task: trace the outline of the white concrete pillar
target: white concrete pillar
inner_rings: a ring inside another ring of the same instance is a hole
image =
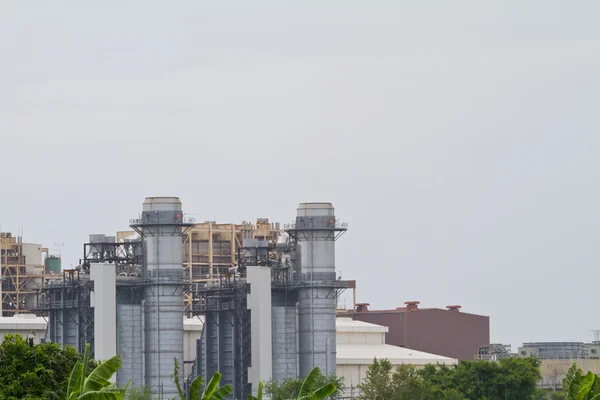
[[[91,305],[94,309],[94,351],[95,359],[100,360],[106,360],[116,355],[116,339],[117,335],[116,328],[116,273],[114,264],[102,264],[96,263],[90,265],[90,278],[94,283],[94,289],[91,296]],[[117,379],[115,375],[111,381]]]
[[[251,366],[248,379],[252,384],[252,392],[256,397],[258,388],[258,381],[268,382],[272,376],[272,318],[271,313],[272,309],[271,294],[271,269],[267,267],[249,266],[247,269],[247,280],[250,285],[250,293],[248,296],[248,307],[251,312],[251,352],[252,350]]]

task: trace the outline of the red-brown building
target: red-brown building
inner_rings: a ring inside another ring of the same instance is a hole
[[[369,310],[367,303],[357,304],[356,310],[351,310],[338,312],[338,316],[350,317],[356,320],[387,326],[390,330],[386,335],[386,343],[434,354],[464,360],[473,360],[477,354],[478,348],[482,345],[490,343],[489,325],[489,317],[485,316],[460,312],[461,306],[448,306],[444,309],[428,308],[419,308],[419,301],[404,302],[406,306],[395,310]]]

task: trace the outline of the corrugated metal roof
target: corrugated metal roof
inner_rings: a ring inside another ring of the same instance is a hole
[[[355,320],[351,318],[342,317],[338,317],[336,320],[336,332],[363,332],[382,333],[386,333],[390,330],[388,327],[361,321]]]
[[[400,347],[384,344],[373,345],[365,344],[358,345],[352,344],[338,344],[336,347],[337,353],[336,360],[337,364],[361,364],[368,365],[372,364],[374,358],[381,359],[388,359],[393,365],[404,364],[412,364],[417,365],[434,364],[438,363],[443,364],[457,364],[458,360],[450,358]]]

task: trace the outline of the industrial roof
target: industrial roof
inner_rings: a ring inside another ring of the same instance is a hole
[[[393,365],[404,364],[424,365],[427,364],[457,364],[458,360],[450,358],[400,347],[384,344],[362,344],[358,345],[354,344],[337,344],[336,348],[337,352],[336,359],[337,364],[364,364],[368,365],[372,364],[374,358],[381,359],[388,359]]]
[[[34,314],[19,314],[14,316],[8,317],[0,317],[0,330],[45,330],[47,325],[46,319],[42,317],[38,317]]]
[[[387,344],[342,344],[338,343],[336,346],[337,354],[336,359],[337,364],[368,365],[372,364],[374,358],[383,359],[387,359],[395,365],[402,364],[412,364],[417,365],[434,364],[438,363],[443,364],[456,364],[458,360],[450,358]],[[350,318],[338,317],[336,320],[336,331],[339,333],[388,333],[388,327],[361,321],[353,320]]]
[[[336,320],[336,332],[360,332],[383,333],[387,333],[390,329],[386,326],[378,325],[366,322],[355,320],[351,318],[345,317],[337,317]]]
[[[204,324],[204,316],[198,316],[194,318],[188,318],[184,317],[184,331],[202,331]]]

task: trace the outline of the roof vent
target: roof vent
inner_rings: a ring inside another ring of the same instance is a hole
[[[406,305],[406,309],[409,310],[418,310],[418,305],[421,303],[418,301],[407,301],[403,303]]]
[[[462,307],[459,305],[447,305],[446,307],[449,311],[453,311],[458,312]]]
[[[357,303],[356,306],[356,312],[367,312],[370,305],[369,303]]]

